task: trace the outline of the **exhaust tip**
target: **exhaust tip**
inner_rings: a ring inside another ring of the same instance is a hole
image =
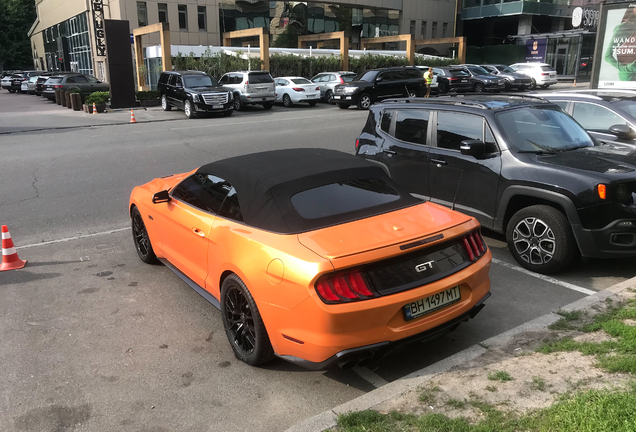
[[[349,360],[345,360],[338,362],[339,367],[343,370],[347,370],[352,368],[356,366],[358,363],[359,362],[355,359],[347,359]]]

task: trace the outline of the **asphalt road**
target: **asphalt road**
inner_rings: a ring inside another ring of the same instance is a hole
[[[138,112],[139,123],[86,128],[88,124],[108,124],[128,113],[108,114],[96,119],[52,105],[36,97],[0,91],[0,223],[8,225],[21,258],[30,260],[23,270],[0,273],[0,370],[0,430],[79,431],[130,430],[149,431],[278,431],[463,349],[573,301],[636,275],[634,260],[577,262],[554,278],[526,274],[517,267],[500,235],[485,232],[494,257],[491,273],[493,295],[479,316],[438,341],[410,346],[362,369],[309,372],[277,359],[263,368],[250,367],[235,360],[224,334],[219,312],[164,267],[144,265],[136,256],[130,235],[127,205],[131,188],[156,177],[187,171],[213,160],[260,150],[302,147],[323,147],[353,152],[354,142],[366,119],[366,113],[353,109],[345,111],[326,105],[288,109],[278,106],[269,112],[255,107],[226,118],[186,120],[181,112]]]

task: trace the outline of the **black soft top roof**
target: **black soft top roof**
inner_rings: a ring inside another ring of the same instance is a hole
[[[218,161],[205,165],[198,169],[197,173],[215,175],[229,182],[236,190],[244,222],[251,226],[273,232],[289,234],[309,231],[355,220],[413,205],[421,202],[392,181],[382,168],[359,157],[337,151],[324,149],[291,149],[270,151],[239,156]],[[330,184],[358,179],[380,178],[401,194],[398,200],[370,208],[317,219],[305,219],[300,216],[291,203],[291,197],[299,192]]]

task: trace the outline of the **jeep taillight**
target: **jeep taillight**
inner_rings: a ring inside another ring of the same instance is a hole
[[[378,295],[370,289],[359,270],[355,269],[326,274],[319,278],[315,285],[316,291],[323,302],[330,304],[352,302],[377,297]]]
[[[477,260],[486,253],[487,249],[486,245],[481,236],[479,230],[476,230],[469,233],[462,241],[464,249],[467,254],[470,261],[473,262]]]

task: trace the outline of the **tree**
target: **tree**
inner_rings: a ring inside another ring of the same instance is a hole
[[[32,64],[32,55],[31,51],[30,40],[26,35],[36,19],[35,0],[0,0],[0,61],[5,69],[19,69]]]

